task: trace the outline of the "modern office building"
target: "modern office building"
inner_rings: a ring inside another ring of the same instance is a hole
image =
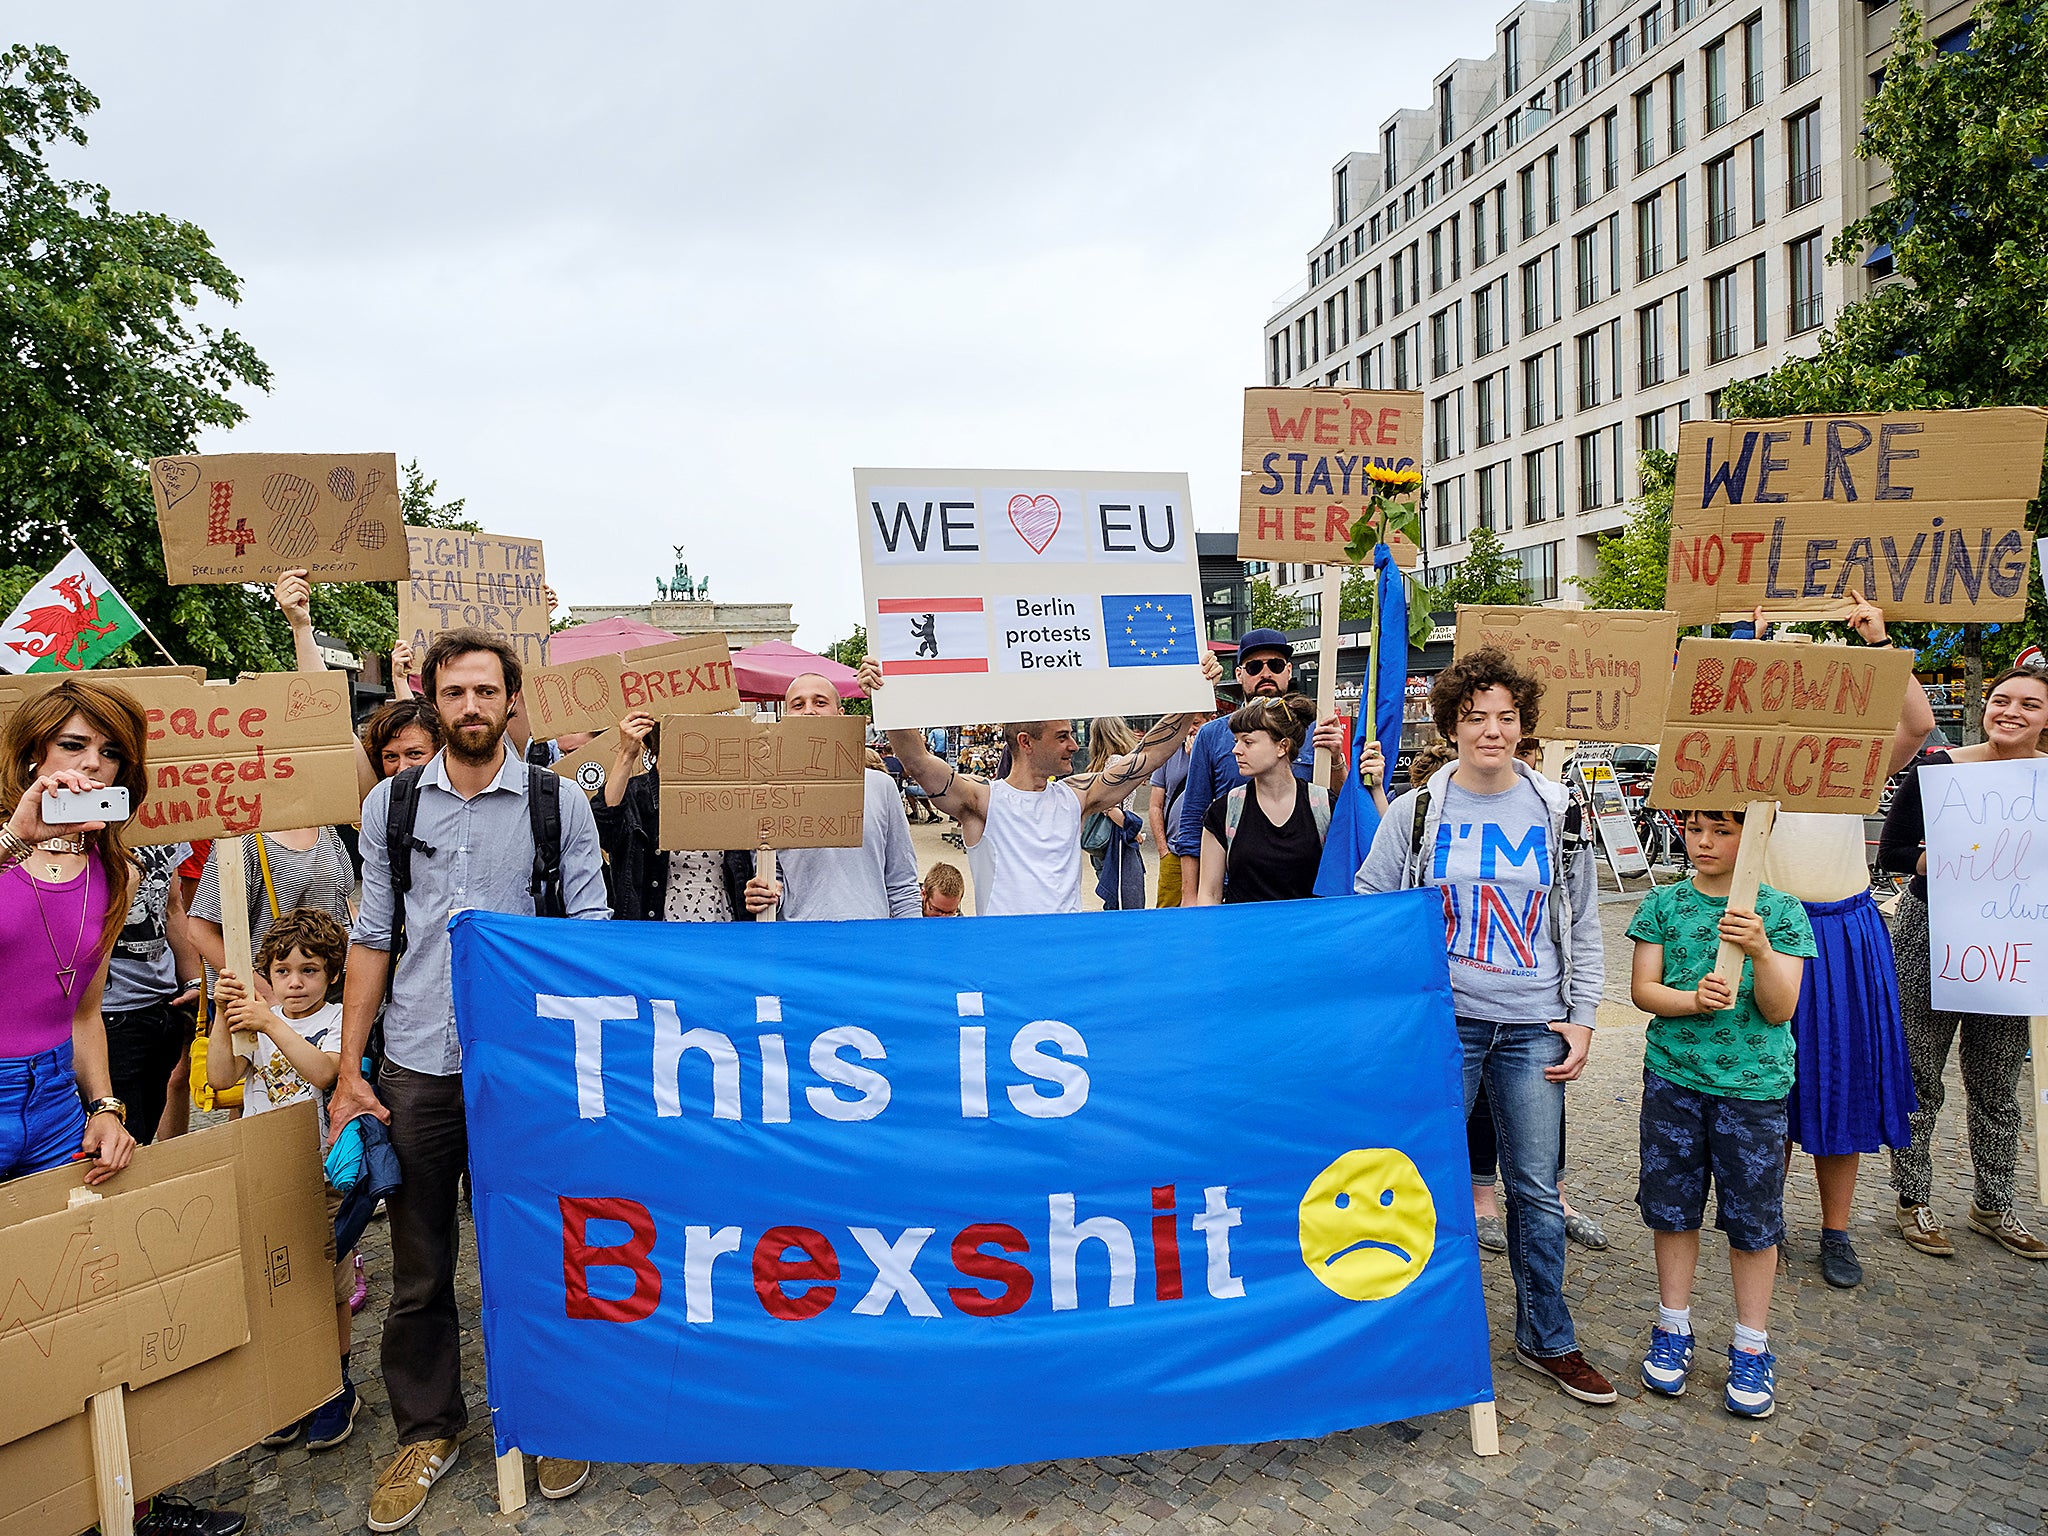
[[[1386,118],[1372,150],[1349,153],[1332,169],[1332,223],[1308,254],[1308,279],[1265,324],[1265,370],[1268,383],[1414,389],[1425,394],[1425,580],[1449,574],[1481,523],[1500,531],[1539,601],[1574,598],[1569,578],[1594,572],[1596,538],[1623,525],[1641,449],[1676,447],[1678,422],[1717,413],[1722,388],[1813,346],[1830,318],[1890,272],[1882,250],[1851,267],[1824,261],[1836,234],[1885,193],[1886,167],[1853,157],[1864,102],[1876,89],[1900,6],[1855,0],[1527,0],[1499,21],[1490,58],[1453,60],[1434,80],[1432,100]],[[1966,45],[1968,4],[1935,6],[1927,28],[1946,48]],[[1275,584],[1313,598],[1308,567],[1279,567]]]

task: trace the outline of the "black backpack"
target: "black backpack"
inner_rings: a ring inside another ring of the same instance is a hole
[[[386,844],[393,897],[393,927],[389,970],[392,977],[407,946],[406,897],[412,882],[412,855],[416,849],[432,857],[439,851],[413,835],[418,811],[420,780],[425,764],[406,768],[392,778],[387,817]],[[537,916],[567,917],[561,877],[561,848],[560,777],[549,768],[529,763],[527,797],[534,854],[530,888]]]

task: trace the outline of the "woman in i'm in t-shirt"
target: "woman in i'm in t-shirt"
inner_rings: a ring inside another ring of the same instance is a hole
[[[1314,703],[1300,694],[1256,699],[1237,710],[1229,719],[1237,765],[1247,782],[1212,801],[1204,821],[1200,882],[1192,906],[1309,898],[1312,894],[1330,814],[1327,790],[1295,778],[1292,764],[1316,718]]]

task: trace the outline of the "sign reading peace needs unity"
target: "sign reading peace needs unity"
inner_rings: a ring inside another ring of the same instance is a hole
[[[871,649],[887,682],[875,701],[876,722],[883,727],[1164,712],[1211,707],[1214,693],[1199,673],[1206,643],[1194,528],[1185,475],[1067,471],[855,469],[856,508]]]

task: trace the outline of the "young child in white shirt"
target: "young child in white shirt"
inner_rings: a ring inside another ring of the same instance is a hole
[[[216,1093],[246,1079],[243,1113],[250,1116],[310,1098],[318,1108],[323,1142],[326,1135],[325,1098],[338,1076],[342,1007],[339,1000],[348,939],[343,927],[325,910],[303,906],[284,913],[268,931],[253,960],[268,997],[257,995],[236,975],[224,972],[218,979],[215,1018],[208,1041],[207,1074]],[[334,1287],[342,1382],[341,1393],[306,1418],[265,1438],[265,1446],[286,1445],[305,1432],[309,1451],[329,1450],[348,1439],[360,1403],[350,1380],[352,1254],[336,1255]],[[329,1188],[326,1213],[331,1224],[338,1210],[339,1197]],[[242,1055],[233,1036],[254,1040],[252,1055]]]

